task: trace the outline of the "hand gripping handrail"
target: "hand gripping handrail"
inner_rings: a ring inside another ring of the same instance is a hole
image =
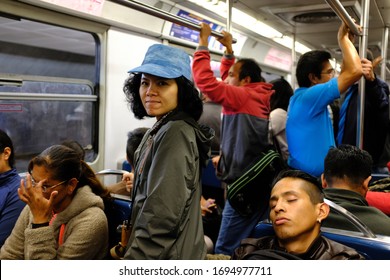
[[[361,36],[362,34],[357,27],[350,16],[342,5],[339,0],[325,0],[332,9],[336,14],[348,27],[355,35]]]

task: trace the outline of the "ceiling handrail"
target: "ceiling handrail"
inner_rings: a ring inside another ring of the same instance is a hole
[[[146,4],[131,0],[112,0],[110,1],[145,13],[168,21],[197,31],[201,29],[200,25],[192,22],[184,18],[172,14],[162,10]],[[223,38],[224,36],[222,33],[212,30],[211,35],[218,38]],[[237,40],[233,38],[233,43],[237,43]]]
[[[362,34],[357,27],[355,23],[352,19],[339,0],[325,0],[332,9],[341,20],[346,24],[353,34],[358,35],[356,36],[361,36]]]

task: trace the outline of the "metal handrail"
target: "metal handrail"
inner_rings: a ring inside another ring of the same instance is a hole
[[[131,0],[112,0],[110,1],[130,8],[131,8],[165,20],[194,30],[200,31],[200,25],[194,23],[188,20],[178,16],[174,15],[162,10],[146,4]],[[212,30],[211,35],[218,38],[223,38],[224,35],[222,33]],[[233,38],[233,43],[237,43],[237,40]]]
[[[95,173],[95,175],[122,175],[127,173],[129,172],[125,170],[109,169],[104,169],[106,170],[102,170]]]
[[[374,238],[376,238],[376,235],[363,223],[353,214],[344,208],[331,201],[328,199],[324,199],[324,202],[330,206],[333,209],[347,219],[357,228],[358,228],[365,237]]]
[[[348,27],[354,34],[359,36],[363,35],[361,33],[354,22],[345,9],[342,5],[339,0],[325,0],[332,9],[337,15]]]

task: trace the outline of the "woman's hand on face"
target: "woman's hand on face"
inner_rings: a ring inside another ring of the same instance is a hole
[[[20,188],[18,188],[18,194],[20,199],[29,205],[30,210],[33,216],[33,223],[44,223],[49,221],[51,217],[53,209],[53,202],[54,198],[58,193],[58,191],[51,191],[49,199],[45,198],[42,191],[42,186],[45,180],[39,181],[34,187],[29,173],[25,179],[21,179]]]

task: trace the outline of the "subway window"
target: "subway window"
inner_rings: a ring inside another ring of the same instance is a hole
[[[30,159],[51,145],[70,139],[78,141],[86,150],[86,161],[93,161],[97,155],[97,127],[99,65],[97,52],[99,43],[94,34],[1,14],[0,22],[0,128],[7,132],[14,144],[16,159],[16,167],[19,172],[25,172]]]

